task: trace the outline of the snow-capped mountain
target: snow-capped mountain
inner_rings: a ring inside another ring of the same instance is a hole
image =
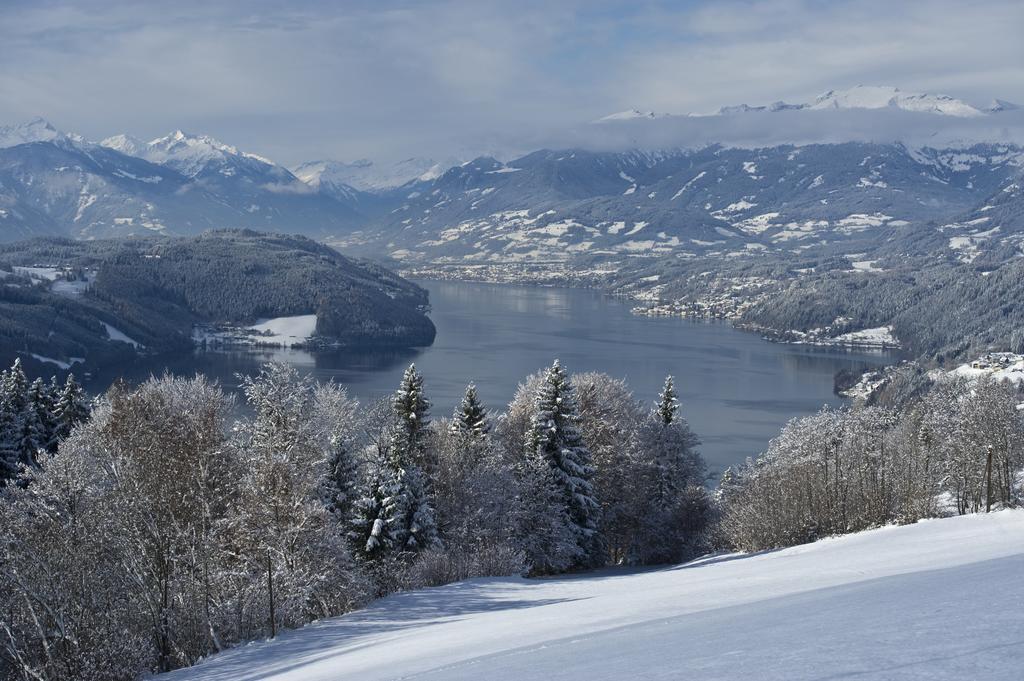
[[[99,144],[104,147],[112,149],[131,156],[142,157],[146,149],[146,143],[142,140],[136,137],[125,134],[119,134],[104,139]]]
[[[964,117],[983,116],[985,112],[963,101],[946,95],[918,93],[905,93],[894,87],[861,85],[845,90],[831,90],[821,95],[813,102],[803,107],[814,110],[827,109],[875,109],[890,108],[943,115]]]
[[[344,232],[365,220],[350,203],[316,192],[284,167],[206,136],[189,136],[179,131],[147,143],[127,135],[111,136],[98,145],[60,131],[40,119],[2,130],[2,138],[10,143],[0,146],[0,240],[7,241],[42,234],[92,238],[146,233],[190,234],[217,227],[240,227],[320,235]]]
[[[167,135],[148,142],[141,151],[141,156],[152,162],[174,168],[186,176],[194,177],[209,169],[211,165],[219,166],[232,165],[244,160],[247,166],[275,166],[274,162],[258,155],[240,151],[235,147],[224,143],[205,135],[190,135],[178,130]]]
[[[1003,100],[999,99],[993,99],[986,110],[991,113],[1006,111],[1016,111],[1021,109],[1021,105]]]
[[[81,141],[81,137],[74,135],[69,135],[56,129],[52,124],[43,118],[38,117],[24,123],[10,126],[0,126],[0,149],[33,142],[50,142],[62,139],[69,139],[75,141]]]
[[[595,152],[583,150],[541,151],[504,164],[486,156],[452,169],[422,190],[409,193],[397,207],[339,244],[415,264],[433,263],[469,265],[566,262],[597,258],[612,260],[669,256],[684,258],[803,252],[814,249],[836,252],[861,250],[925,225],[951,223],[1012,185],[1024,165],[1024,149],[1003,145],[977,145],[963,149],[916,149],[897,144],[846,143],[799,146],[786,145],[752,150],[716,146],[664,152]],[[930,230],[933,244],[943,241],[938,231]],[[1003,236],[1017,239],[1008,222]]]
[[[917,248],[918,243],[900,236],[909,229],[935,225],[919,243],[946,247],[961,261],[991,249],[1010,256],[1023,246],[1024,219],[1015,193],[1024,164],[1024,145],[975,141],[919,143],[850,139],[840,130],[826,141],[721,143],[673,144],[674,136],[633,134],[642,129],[659,131],[693,123],[703,131],[764,130],[747,122],[770,121],[775,128],[810,119],[826,133],[852,119],[873,128],[877,119],[906,119],[914,129],[928,128],[921,120],[973,124],[990,119],[999,131],[1019,124],[1012,104],[998,101],[989,114],[951,97],[903,93],[894,88],[861,88],[829,92],[809,103],[727,107],[710,116],[669,116],[634,110],[609,117],[602,126],[582,126],[602,141],[619,135],[624,144],[602,144],[596,152],[585,143],[536,151],[506,162],[485,155],[469,162],[414,157],[395,164],[317,160],[289,169],[208,136],[175,132],[147,143],[123,134],[94,145],[38,121],[3,130],[14,145],[0,151],[0,239],[9,240],[42,233],[87,237],[155,232],[184,235],[217,226],[298,232],[331,240],[373,256],[386,256],[413,263],[563,262],[567,260],[723,256],[868,248],[886,238]]]
[[[779,101],[766,105],[752,105],[744,104],[723,106],[711,114],[689,113],[687,117],[725,116],[755,112],[843,110],[897,110],[964,118],[980,117],[990,113],[1018,109],[1017,105],[997,99],[986,109],[981,109],[959,99],[943,94],[905,92],[896,87],[859,85],[848,89],[830,90],[807,102],[790,103]],[[674,115],[657,114],[632,110],[599,118],[597,122],[632,121],[639,119],[655,119]]]
[[[378,164],[366,159],[362,159],[351,162],[344,162],[332,160],[322,160],[307,162],[290,169],[296,176],[311,187],[327,191],[335,191],[343,187],[354,188],[361,191],[374,192],[384,191],[415,182],[428,182],[435,179],[448,169],[461,163],[456,158],[447,158],[440,161],[431,158],[411,157],[390,165]]]
[[[642,111],[635,109],[623,111],[604,116],[593,122],[600,123],[616,121],[644,119],[653,119],[658,117],[662,114],[657,114],[652,111]]]

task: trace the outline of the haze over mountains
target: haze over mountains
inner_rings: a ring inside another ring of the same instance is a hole
[[[953,256],[973,260],[982,251],[1016,245],[1022,227],[1020,178],[1024,155],[1014,138],[1024,127],[1020,109],[1005,101],[982,108],[945,95],[905,93],[893,87],[862,87],[827,92],[809,103],[727,106],[710,115],[664,115],[634,111],[608,116],[566,136],[572,144],[509,158],[480,157],[473,160],[409,158],[393,165],[317,160],[289,168],[210,137],[177,131],[146,143],[123,133],[94,144],[38,119],[0,131],[0,241],[44,235],[92,238],[146,234],[195,234],[210,228],[249,228],[300,233],[337,243],[365,254],[421,263],[488,263],[672,255],[684,257],[794,251],[839,244],[860,248],[927,224]],[[684,129],[710,135],[700,143],[671,144],[674,133]],[[919,135],[931,129],[934,144],[902,138],[901,130],[913,127]],[[768,124],[793,140],[777,143],[762,130]],[[734,141],[736,133],[767,142],[752,145]],[[879,139],[866,139],[862,131],[876,128]]]

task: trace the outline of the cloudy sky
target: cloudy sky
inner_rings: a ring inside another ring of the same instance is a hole
[[[611,112],[632,108],[674,113],[713,110],[724,104],[806,101],[828,89],[863,84],[894,85],[909,91],[943,92],[982,105],[994,97],[1024,102],[1024,3],[1014,0],[971,2],[868,0],[736,0],[659,2],[586,0],[275,2],[178,1],[170,3],[64,2],[1,0],[0,5],[0,125],[39,115],[95,140],[122,131],[147,139],[178,128],[205,133],[287,164],[314,158],[391,160],[413,154],[441,156],[527,145]]]

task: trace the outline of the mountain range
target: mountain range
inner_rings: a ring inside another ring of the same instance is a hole
[[[734,257],[824,249],[857,250],[886,241],[933,245],[966,262],[986,253],[1016,254],[1024,219],[1020,186],[1024,151],[1010,140],[975,138],[934,145],[843,138],[843,115],[905,116],[912,121],[995,121],[1004,127],[1015,125],[1018,108],[1001,100],[984,109],[945,95],[905,93],[895,88],[861,86],[843,91],[830,91],[807,103],[724,107],[714,114],[670,116],[638,111],[614,114],[587,128],[611,134],[675,120],[759,120],[779,114],[836,117],[834,139],[819,143],[746,145],[708,141],[698,145],[601,149],[599,145],[544,149],[508,160],[484,156],[472,160],[411,158],[394,165],[318,160],[288,168],[212,138],[178,131],[147,142],[122,134],[93,143],[39,120],[0,130],[0,242],[42,235],[86,239],[150,234],[188,235],[214,228],[244,228],[305,234],[363,254],[409,263],[478,264],[619,260],[655,257]],[[920,239],[904,237],[926,227]]]
[[[754,106],[743,104],[722,107],[712,114],[690,113],[686,116],[725,115],[761,111],[771,112],[801,110],[875,109],[893,109],[960,117],[973,117],[1020,108],[1011,103],[995,99],[985,108],[980,108],[961,100],[947,95],[923,93],[909,93],[892,86],[871,86],[859,85],[845,90],[830,90],[816,97],[813,101],[800,103],[789,103],[778,101],[771,104]],[[597,119],[604,122],[642,118],[658,118],[660,114],[639,111],[635,109]]]

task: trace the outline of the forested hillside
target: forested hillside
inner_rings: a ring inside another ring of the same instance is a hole
[[[315,333],[307,342],[313,344],[357,345],[370,342],[393,346],[429,345],[433,340],[434,326],[423,314],[428,302],[426,291],[373,264],[351,260],[332,249],[305,238],[227,230],[185,239],[164,238],[79,242],[62,239],[39,239],[0,247],[0,348],[9,361],[16,355],[62,365],[103,363],[129,352],[183,350],[193,345],[193,325],[250,324],[260,319],[316,315]]]

